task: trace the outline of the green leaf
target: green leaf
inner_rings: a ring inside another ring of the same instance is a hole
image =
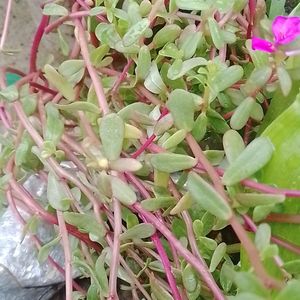
[[[182,77],[188,72],[194,68],[199,66],[206,65],[207,65],[207,60],[201,57],[196,57],[183,61],[183,62],[179,59],[174,62],[169,69],[167,75],[170,80],[174,80],[178,79]]]
[[[151,276],[150,279],[151,292],[153,293],[157,300],[172,300],[173,298],[167,291],[154,276]]]
[[[64,218],[67,223],[72,225],[76,227],[82,232],[88,233],[100,239],[104,237],[106,233],[106,229],[99,223],[97,221],[93,215],[89,215],[88,213],[80,214],[82,213],[68,212],[64,212]]]
[[[233,279],[237,286],[241,292],[247,292],[252,293],[255,295],[264,297],[268,298],[269,294],[269,292],[262,284],[257,278],[254,274],[247,272],[235,272],[234,275]]]
[[[76,112],[81,111],[88,112],[100,115],[100,111],[99,109],[95,104],[83,101],[77,101],[69,104],[55,104],[56,107],[60,110],[66,111],[69,112]]]
[[[209,184],[198,175],[194,172],[190,172],[188,176],[187,184],[187,188],[191,195],[193,200],[210,213],[223,220],[228,220],[232,217],[232,213],[231,209],[226,200],[221,197],[210,184]]]
[[[108,293],[109,287],[108,279],[105,268],[105,261],[106,253],[104,252],[103,251],[96,261],[95,266],[95,271],[99,284],[101,288],[101,293],[104,297],[108,297]]]
[[[257,248],[259,251],[263,251],[265,248],[269,246],[271,238],[271,229],[269,225],[262,223],[264,224],[260,224],[257,228],[257,230],[255,234],[255,244]]]
[[[138,56],[137,66],[135,70],[138,81],[139,79],[143,79],[144,80],[147,76],[149,72],[149,70],[151,66],[151,57],[149,48],[145,45],[144,45],[140,48]]]
[[[238,157],[229,167],[225,172],[222,180],[225,185],[233,185],[249,177],[254,174],[267,164],[271,158],[274,150],[274,147],[270,139],[265,137],[259,137],[254,139]]]
[[[63,55],[66,56],[69,54],[70,48],[68,43],[65,39],[65,38],[63,34],[59,28],[57,28],[57,30],[59,41],[60,48],[62,52]]]
[[[40,248],[38,253],[38,257],[37,257],[39,262],[42,263],[46,261],[50,253],[50,252],[54,246],[58,244],[61,238],[61,236],[58,236],[52,240],[46,244],[45,244]]]
[[[239,293],[238,295],[234,296],[228,296],[227,299],[230,300],[266,300],[266,298],[258,296],[252,293],[242,292],[244,293]]]
[[[148,115],[151,111],[153,108],[153,107],[147,104],[140,102],[135,102],[126,106],[118,112],[118,115],[126,122],[133,119],[134,115],[135,115],[137,111],[138,113]]]
[[[83,60],[73,59],[71,60],[67,60],[62,63],[58,68],[59,73],[65,77],[69,82],[73,84],[77,84],[83,77],[85,70],[85,64]]]
[[[135,172],[141,169],[143,165],[137,160],[136,159],[128,158],[120,158],[118,159],[109,163],[110,168],[116,171],[121,172],[127,172],[125,171],[131,172]]]
[[[249,53],[255,67],[259,69],[260,68],[268,65],[269,63],[269,54],[262,51],[257,51],[252,49],[252,40],[247,40],[246,43],[246,47]]]
[[[194,121],[194,126],[191,133],[196,140],[197,142],[201,141],[204,137],[206,133],[207,129],[207,124],[208,120],[206,114],[202,112],[197,118],[195,122]]]
[[[283,67],[279,66],[277,69],[277,73],[281,89],[282,92],[284,96],[287,96],[290,92],[292,88],[292,81],[290,76],[286,69]]]
[[[117,177],[111,177],[111,184],[112,192],[113,196],[117,199],[123,204],[128,206],[133,204],[137,201],[137,197],[136,194],[129,185]]]
[[[237,193],[235,196],[236,200],[242,204],[243,205],[249,207],[253,207],[263,205],[267,205],[281,203],[285,201],[285,196],[283,195],[277,194],[279,195],[268,194],[248,193]]]
[[[300,189],[299,167],[300,165],[300,152],[297,150],[300,146],[300,99],[298,99],[274,121],[267,128],[263,133],[262,136],[270,139],[275,149],[271,160],[261,171],[257,177],[259,181],[282,188],[289,189]],[[300,240],[298,232],[299,225],[295,224],[271,223],[272,233],[273,234],[290,242],[297,245],[300,245]],[[298,198],[288,198],[280,206],[280,213],[285,214],[300,214],[300,204]],[[284,262],[299,258],[297,254],[295,254],[286,249],[280,248],[280,255]]]
[[[300,273],[300,259],[296,259],[298,260],[294,260],[284,263],[283,268],[289,273],[293,275],[299,275]]]
[[[185,129],[180,129],[182,130],[179,130],[168,138],[167,140],[163,142],[162,147],[166,149],[170,149],[177,146],[178,145],[185,139],[187,133]]]
[[[196,289],[199,281],[195,273],[195,272],[190,264],[187,264],[185,268],[182,271],[182,279],[184,288],[190,293],[194,292]]]
[[[118,159],[121,153],[123,144],[125,127],[124,121],[121,117],[114,113],[106,114],[101,121],[99,128],[99,132],[105,156],[110,160],[114,160]]]
[[[219,244],[215,250],[212,256],[211,261],[209,268],[210,273],[211,272],[214,272],[226,253],[227,246],[226,243],[223,242]]]
[[[58,111],[58,110],[53,103],[49,102],[45,107],[46,113],[46,118],[47,116],[46,123],[45,134],[44,136],[46,141],[50,141],[56,146],[59,142],[62,135],[64,131],[64,123]]]
[[[194,117],[195,107],[194,98],[192,94],[184,90],[178,89],[172,91],[166,104],[173,118],[176,128],[183,129],[187,131],[191,131],[194,126]]]
[[[157,64],[153,61],[149,71],[149,73],[145,79],[144,84],[145,87],[150,91],[155,94],[159,94],[164,92],[168,89],[167,88],[164,83],[158,69]]]
[[[195,24],[190,24],[184,28],[180,36],[177,41],[178,47],[182,52],[183,50],[183,57],[184,59],[188,59],[192,57],[195,53],[197,49],[197,47],[203,36],[203,33],[197,29]]]
[[[256,222],[262,221],[274,208],[275,205],[273,204],[269,204],[271,205],[264,205],[256,206],[253,211],[253,221]]]
[[[44,15],[55,16],[67,16],[69,12],[68,11],[66,8],[62,6],[55,3],[49,3],[45,5],[43,9],[43,13]]]
[[[157,135],[161,135],[171,128],[173,125],[173,119],[171,114],[170,114],[165,115],[165,116],[158,120],[154,128],[154,134]]]
[[[218,24],[215,19],[211,18],[208,18],[208,23],[209,29],[211,36],[213,42],[216,48],[220,50],[224,45],[224,41],[222,37],[221,30]]]
[[[241,79],[242,79],[244,72],[242,67],[238,65],[233,65],[235,66],[230,66],[230,67],[217,73],[217,74],[214,78],[212,83],[217,89],[220,92],[230,87]]]
[[[15,85],[11,85],[5,88],[0,90],[0,96],[7,100],[8,102],[12,102],[16,101],[19,97],[19,92],[16,86]]]
[[[285,15],[285,3],[288,1],[284,0],[277,0],[275,1],[270,1],[270,6],[269,13],[268,15],[270,19],[273,19],[277,16],[281,15]]]
[[[120,235],[120,239],[121,241],[135,239],[143,239],[151,237],[155,232],[156,231],[155,227],[151,224],[145,223],[147,224],[139,224],[132,227]]]
[[[35,94],[28,94],[28,95],[21,97],[20,102],[21,100],[22,106],[26,115],[28,116],[32,115],[35,111],[37,106],[37,95]]]
[[[209,7],[210,9],[210,1],[206,0],[176,0],[176,4],[179,9],[188,10],[207,10]]]
[[[300,281],[295,279],[293,279],[289,281],[284,289],[280,291],[280,292],[275,298],[275,300],[296,300],[299,298],[300,290]]]
[[[244,150],[245,146],[244,142],[242,138],[238,132],[234,130],[229,130],[224,134],[223,139],[223,146],[226,156],[227,159],[230,164],[233,163]]]
[[[173,215],[178,214],[185,210],[189,209],[192,205],[192,200],[189,192],[188,192],[184,194],[181,199],[177,202],[175,207],[170,211],[170,214]]]
[[[247,98],[243,100],[241,104],[237,107],[232,116],[230,120],[230,125],[233,129],[238,130],[242,129],[246,124],[250,116],[252,110],[255,104],[255,99],[251,97],[247,97]]]
[[[171,43],[180,35],[181,29],[178,25],[174,24],[167,24],[161,29],[157,32],[153,38],[153,43],[155,48],[160,48],[164,46],[165,44],[170,43]]]
[[[158,197],[156,198],[151,198],[141,201],[141,205],[145,210],[150,211],[156,211],[163,208],[167,208],[174,205],[176,203],[176,199],[173,197]]]
[[[132,45],[140,39],[138,38],[141,38],[145,32],[149,27],[150,23],[148,19],[146,17],[135,24],[131,27],[129,29],[124,36],[122,40],[125,47],[128,47]]]
[[[245,85],[242,86],[242,90],[248,95],[250,95],[254,93],[261,88],[264,87],[270,78],[272,74],[272,68],[269,66],[265,66],[254,69],[250,76],[247,80],[245,84]]]
[[[47,194],[47,198],[49,202],[50,205],[55,209],[62,211],[68,210],[70,206],[70,200],[67,195],[64,187],[61,182],[60,182],[52,172],[49,172],[48,177]]]
[[[56,71],[53,67],[48,64],[46,64],[44,68],[44,74],[46,78],[63,96],[70,101],[74,101],[76,97],[76,94],[72,84],[63,76]]]
[[[157,153],[159,154],[155,154],[151,155],[150,161],[153,167],[158,170],[163,172],[172,173],[183,170],[192,168],[193,167],[197,164],[197,159],[187,155],[178,154],[170,153]]]
[[[92,50],[90,56],[92,64],[97,67],[101,65],[101,63],[104,59],[105,56],[109,53],[110,47],[108,45],[104,44],[100,46],[99,47]]]

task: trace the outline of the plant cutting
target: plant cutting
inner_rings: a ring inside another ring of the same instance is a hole
[[[124,291],[133,299],[173,299],[177,300],[216,299],[297,299],[300,288],[300,241],[298,233],[300,220],[300,171],[299,167],[300,123],[299,73],[300,65],[300,4],[288,14],[284,11],[285,1],[123,0],[99,0],[91,1],[48,1],[41,6],[41,19],[32,41],[27,73],[4,65],[0,71],[1,125],[0,184],[2,209],[9,207],[24,226],[24,232],[37,242],[36,229],[43,222],[53,225],[55,236],[47,244],[37,243],[40,263],[48,259],[65,277],[66,299],[122,299]],[[40,177],[47,186],[47,203],[42,202],[27,191],[23,185],[24,179],[33,174]],[[53,60],[51,54],[39,51],[42,40],[50,33],[55,35],[62,54],[61,61]],[[58,244],[63,248],[65,263],[61,266],[51,260],[51,249]],[[0,46],[4,50],[12,1],[8,1],[6,17]],[[15,84],[8,85],[5,78],[8,72],[21,76]],[[88,281],[88,287],[84,286],[73,275],[75,271]],[[65,38],[66,29],[74,34],[70,41]],[[26,219],[20,212],[24,208],[31,217]]]

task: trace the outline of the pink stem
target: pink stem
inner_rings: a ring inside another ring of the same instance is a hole
[[[57,216],[59,229],[61,237],[61,242],[63,247],[65,260],[65,284],[66,296],[66,300],[72,300],[72,293],[73,289],[72,280],[71,256],[71,251],[69,241],[68,234],[63,214],[61,211],[57,211]]]
[[[182,246],[182,245],[165,225],[157,219],[154,215],[149,212],[144,210],[139,203],[135,203],[133,206],[134,209],[149,222],[158,230],[163,234],[170,243],[172,243],[175,248],[186,260],[188,262],[200,273],[204,280],[210,288],[216,300],[225,300],[225,298],[215,281],[211,274],[207,269],[192,253]]]
[[[115,82],[112,88],[112,93],[118,92],[117,91],[120,85],[125,79],[127,75],[127,73],[129,69],[133,63],[133,60],[131,59],[129,59],[127,63],[122,72]]]
[[[131,158],[136,158],[144,152],[155,139],[156,137],[156,135],[152,134],[140,148],[131,155],[133,157]]]
[[[114,237],[112,250],[112,254],[110,266],[109,285],[109,295],[108,299],[113,300],[113,299],[117,299],[117,282],[118,270],[120,262],[119,258],[120,254],[120,236],[122,232],[122,223],[121,210],[121,206],[118,200],[114,198],[113,199],[114,221]]]
[[[47,25],[49,21],[49,16],[43,15],[37,30],[32,44],[30,56],[30,63],[29,70],[30,73],[35,72],[37,71],[37,67],[36,64],[38,49],[42,38],[44,33],[45,28]]]
[[[252,33],[254,22],[256,7],[256,0],[249,0],[249,8],[250,18],[247,30],[247,37],[249,40],[252,36]]]
[[[8,0],[7,2],[7,6],[6,11],[4,23],[2,34],[1,40],[0,43],[0,51],[3,50],[6,39],[7,38],[8,30],[9,23],[11,11],[12,5],[12,0]]]

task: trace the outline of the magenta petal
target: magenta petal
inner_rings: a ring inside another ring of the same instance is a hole
[[[271,43],[271,42],[254,36],[252,39],[252,49],[254,50],[258,50],[270,53],[274,52],[275,50],[273,43]]]
[[[290,43],[291,42],[299,36],[300,36],[300,17],[287,17],[279,16],[274,19],[272,26],[272,30],[274,35],[275,40],[275,44],[281,45]]]

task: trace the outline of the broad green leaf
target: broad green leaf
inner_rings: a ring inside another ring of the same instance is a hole
[[[161,284],[157,280],[154,276],[151,276],[150,279],[150,284],[152,293],[153,293],[157,300],[172,300],[173,298]]]
[[[223,139],[223,146],[226,156],[227,159],[230,164],[234,162],[240,154],[244,151],[245,147],[244,141],[238,132],[234,130],[229,130],[224,134]]]
[[[150,91],[155,94],[159,94],[164,92],[168,89],[167,88],[164,83],[160,74],[156,63],[154,62],[152,62],[152,64],[150,68],[149,73],[145,79],[144,84],[145,87]]]
[[[123,144],[124,136],[125,126],[124,122],[121,117],[114,113],[111,113],[104,116],[100,122],[99,131],[104,153],[106,157],[110,160],[114,160],[118,159],[121,153]]]
[[[167,139],[162,145],[162,147],[166,149],[170,149],[177,146],[178,145],[185,139],[187,133],[185,129],[180,129],[182,130],[179,130]]]
[[[66,111],[69,112],[74,112],[83,111],[92,113],[100,115],[100,111],[98,107],[94,104],[88,102],[82,101],[77,101],[69,104],[56,104],[55,106],[60,110]]]
[[[201,141],[204,137],[207,131],[207,124],[208,120],[206,114],[204,113],[199,114],[199,115],[194,123],[194,125],[191,133],[196,140],[197,142]]]
[[[203,33],[197,29],[195,24],[190,24],[184,28],[180,36],[177,41],[178,47],[182,52],[183,50],[183,57],[184,59],[188,59],[192,57],[195,53],[197,49],[197,47],[203,35]]]
[[[300,291],[300,281],[295,279],[291,279],[287,284],[286,287],[281,290],[279,294],[275,297],[275,300],[298,300]]]
[[[19,92],[16,86],[15,85],[11,85],[5,88],[0,90],[0,97],[3,98],[9,102],[13,102],[17,100],[19,97]]]
[[[63,55],[66,56],[69,54],[70,48],[68,43],[65,38],[63,34],[59,28],[57,28],[57,30],[59,41],[60,48],[62,52]]]
[[[216,0],[215,5],[218,10],[222,13],[226,13],[231,9],[232,9],[233,6],[236,1],[219,0]]]
[[[214,44],[217,49],[221,49],[224,45],[224,41],[221,32],[221,30],[218,24],[215,19],[211,18],[208,18],[208,24],[212,40]]]
[[[137,111],[139,113],[148,115],[153,108],[153,107],[147,104],[140,102],[135,102],[126,106],[118,112],[118,115],[123,118],[123,119],[126,123],[127,121],[132,119]]]
[[[233,185],[253,175],[267,164],[271,158],[274,150],[274,147],[270,139],[265,137],[259,137],[254,139],[237,158],[228,168],[225,172],[222,180],[225,185]]]
[[[104,44],[100,46],[99,47],[92,50],[90,55],[91,61],[94,66],[98,66],[102,64],[101,63],[106,55],[107,55],[110,49],[110,47],[108,45]]]
[[[253,215],[252,217],[254,222],[258,222],[263,220],[274,208],[275,205],[273,204],[269,204],[271,205],[264,205],[256,206],[253,211]]]
[[[97,221],[94,216],[84,213],[84,214],[72,212],[64,212],[64,218],[67,223],[72,225],[76,227],[82,232],[88,233],[99,238],[103,238],[104,237],[106,233],[106,229],[99,223]]]
[[[242,79],[244,72],[242,67],[238,65],[233,65],[235,66],[231,66],[228,68],[219,72],[213,80],[212,84],[216,87],[219,92],[220,92],[230,87],[234,84],[241,79]]]
[[[230,300],[265,300],[266,298],[256,295],[253,293],[244,292],[242,293],[237,294],[239,295],[233,296],[228,296],[227,299]]]
[[[267,205],[280,203],[284,202],[286,196],[282,195],[278,194],[279,195],[273,194],[268,194],[248,193],[236,193],[235,196],[236,200],[242,204],[243,205],[249,207],[253,207],[263,205]]]
[[[21,97],[20,102],[21,100],[22,106],[26,115],[28,116],[32,115],[35,111],[37,106],[37,95],[35,94],[28,94],[28,95]]]
[[[262,224],[260,224],[257,228],[257,230],[255,234],[255,244],[257,248],[259,251],[263,251],[268,245],[269,247],[271,236],[271,229],[269,225],[264,223]]]
[[[125,47],[126,47],[130,46],[138,41],[143,35],[148,28],[150,24],[149,20],[146,17],[135,24],[127,31],[122,40]]]
[[[220,164],[224,157],[224,151],[218,150],[206,150],[202,152],[204,153],[206,157],[213,166],[216,166]]]
[[[156,135],[160,135],[164,133],[168,130],[173,126],[173,119],[171,114],[167,114],[159,120],[157,122],[154,128],[154,134]]]
[[[71,59],[73,60],[67,60],[62,63],[58,68],[59,73],[65,77],[69,82],[73,84],[77,84],[82,78],[84,74],[85,70],[85,64],[83,60],[75,59]]]
[[[172,173],[183,170],[192,168],[193,167],[197,164],[197,159],[187,155],[178,154],[170,153],[159,153],[157,154],[151,155],[150,161],[153,167],[158,170],[163,172]]]
[[[241,292],[247,292],[252,293],[255,295],[263,297],[263,299],[265,299],[264,297],[268,298],[269,294],[269,292],[263,285],[255,275],[249,272],[235,272],[234,275],[233,279],[237,286]]]
[[[176,203],[176,199],[173,197],[158,197],[156,198],[151,198],[141,201],[141,205],[145,210],[150,211],[155,211],[163,208],[167,208],[174,205]]]
[[[68,14],[68,10],[64,7],[55,3],[49,3],[45,5],[43,9],[43,13],[44,15],[55,16],[67,16]]]
[[[277,73],[281,89],[282,92],[284,96],[288,96],[292,88],[292,80],[289,74],[285,68],[281,66],[280,65],[277,69]]]
[[[147,224],[141,223],[143,224],[139,224],[132,227],[120,235],[120,240],[122,241],[132,239],[142,239],[151,237],[155,232],[156,231],[154,225],[145,223]]]
[[[250,95],[258,90],[263,87],[267,83],[271,76],[272,72],[272,68],[269,66],[265,66],[254,69],[250,76],[247,80],[244,86],[242,86],[242,90],[248,95]]]
[[[47,198],[49,202],[50,205],[55,209],[62,211],[68,210],[70,206],[70,200],[66,193],[66,191],[63,185],[62,184],[56,177],[52,172],[49,172],[48,177],[47,194]]]
[[[260,104],[256,102],[256,104],[255,102],[250,113],[250,117],[254,120],[258,122],[262,121],[262,120],[264,117],[264,112],[262,108],[261,104]]]
[[[278,0],[274,1],[270,1],[270,6],[268,15],[270,19],[274,19],[277,16],[286,14],[285,13],[285,5],[287,1],[285,0]]]
[[[232,116],[230,120],[230,125],[233,129],[238,130],[242,129],[246,124],[250,116],[252,110],[255,104],[255,99],[251,97],[246,97],[248,98],[244,99],[242,103],[237,107]]]
[[[297,150],[300,146],[300,137],[299,133],[300,127],[300,99],[297,99],[295,102],[267,127],[262,136],[270,139],[275,149],[271,160],[261,171],[257,178],[262,182],[279,187],[289,189],[299,189],[300,187],[299,169],[300,161],[300,152]],[[300,240],[298,232],[299,225],[295,224],[271,223],[272,233],[273,234],[288,241],[297,245],[300,245]],[[298,198],[288,198],[281,205],[280,213],[287,214],[300,214],[300,204]],[[280,247],[280,255],[284,262],[286,262],[294,259],[298,259],[298,255]]]
[[[183,129],[187,131],[191,131],[194,126],[194,116],[195,108],[194,99],[192,94],[184,90],[176,89],[169,95],[169,99],[167,102],[167,106],[173,118],[176,128]]]
[[[50,102],[45,106],[46,114],[46,123],[45,134],[44,136],[46,141],[50,141],[56,146],[59,142],[64,130],[64,123],[55,105]]]
[[[61,236],[58,236],[49,242],[45,244],[40,248],[38,253],[38,257],[37,257],[39,262],[42,263],[46,261],[49,255],[52,248],[58,244],[61,238]]]
[[[171,43],[180,35],[181,29],[178,25],[174,24],[170,24],[166,25],[161,29],[157,32],[153,38],[153,43],[155,48],[160,48],[164,46],[165,44],[170,43]]]
[[[139,51],[137,65],[135,70],[138,81],[139,79],[143,79],[144,80],[147,76],[149,72],[149,70],[151,66],[151,57],[149,48],[145,45],[143,45],[140,49]]]
[[[141,169],[142,167],[142,165],[138,160],[130,158],[120,158],[118,159],[109,163],[110,168],[116,171],[121,172],[127,172],[125,171],[131,172],[135,172]]]
[[[66,99],[70,101],[74,101],[76,97],[76,94],[72,84],[63,76],[57,72],[55,68],[54,68],[48,64],[44,66],[44,69],[45,77]]]
[[[228,220],[232,217],[232,213],[231,209],[226,200],[221,197],[210,184],[203,180],[200,176],[193,172],[189,172],[187,183],[187,188],[190,193],[193,200],[210,213],[223,220]]]
[[[193,57],[195,58],[191,58],[182,62],[181,60],[175,60],[175,61],[171,66],[168,71],[167,75],[170,80],[175,80],[180,78],[184,76],[188,72],[194,68],[200,66],[207,65],[207,60],[201,57]]]
[[[284,263],[284,264],[283,268],[289,273],[293,275],[299,275],[300,273],[300,259],[296,259],[298,260],[292,260],[288,262]]]
[[[205,10],[209,8],[210,6],[210,1],[206,0],[176,0],[176,4],[179,9],[188,10]]]
[[[223,258],[226,253],[227,246],[226,243],[223,242],[219,244],[215,250],[212,256],[210,264],[209,269],[210,272],[214,272],[216,269],[218,265],[219,265]]]
[[[195,291],[199,282],[199,280],[196,275],[195,272],[190,264],[187,264],[185,268],[182,271],[182,277],[183,285],[188,292],[191,293]]]
[[[115,198],[119,200],[122,204],[126,205],[130,205],[134,204],[137,200],[137,198],[136,194],[129,185],[122,180],[117,177],[111,177],[111,183],[112,193]]]

